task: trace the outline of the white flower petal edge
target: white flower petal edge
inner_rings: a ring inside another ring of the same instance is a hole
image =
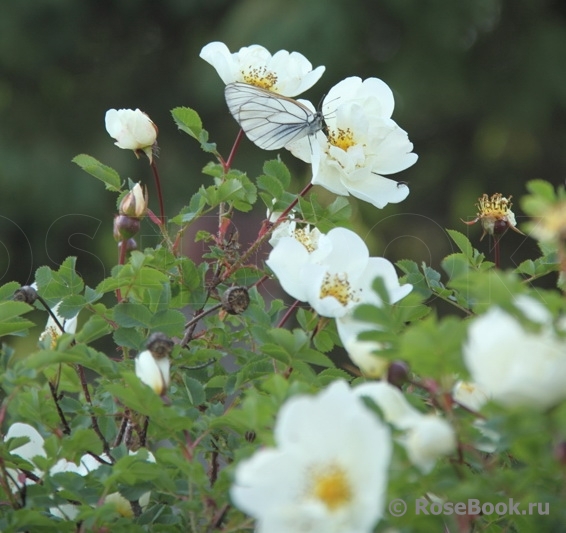
[[[377,78],[362,80],[356,76],[344,80],[331,89],[322,106],[329,136],[319,133],[315,138],[303,139],[285,146],[298,158],[313,164],[313,174],[312,183],[320,185],[339,195],[352,195],[381,208],[390,203],[399,203],[409,195],[409,189],[406,185],[381,176],[404,170],[414,164],[418,157],[412,152],[413,146],[408,139],[408,135],[390,118],[393,111],[394,103],[392,92],[386,84]],[[312,149],[313,142],[317,149]]]
[[[337,381],[315,396],[296,396],[287,401],[280,410],[275,427],[275,439],[277,448],[260,450],[237,466],[234,486],[230,489],[234,504],[256,519],[258,533],[300,531],[313,533],[323,531],[369,533],[383,514],[387,475],[391,452],[391,441],[388,428],[365,406],[344,381]]]
[[[139,353],[135,359],[135,372],[138,378],[145,384],[151,387],[156,394],[160,395],[164,393],[170,382],[170,362],[168,356],[157,360],[148,349]]]
[[[211,42],[202,48],[200,56],[215,68],[224,83],[243,82],[261,87],[288,97],[296,96],[313,86],[320,79],[326,67],[320,66],[313,70],[311,63],[301,53],[282,50],[278,51],[272,56],[267,49],[259,45],[252,45],[248,47],[242,47],[237,53],[231,53],[226,45],[221,42]]]
[[[399,440],[405,448],[410,461],[423,473],[428,473],[433,469],[439,457],[450,454],[456,449],[456,437],[453,429],[449,423],[435,414],[423,414],[410,405],[401,391],[387,382],[382,381],[359,385],[353,390],[358,396],[370,398],[381,410],[387,422],[406,433]]]
[[[519,321],[498,307],[492,308],[472,322],[468,330],[468,339],[463,348],[464,361],[471,375],[472,381],[484,390],[492,400],[506,407],[528,407],[539,410],[544,410],[566,400],[566,390],[563,379],[566,374],[566,342],[555,334],[550,323],[550,315],[541,304],[533,299],[521,299],[516,306],[529,317],[543,326],[539,332],[526,331]]]
[[[138,109],[134,110],[130,109],[111,109],[106,112],[105,119],[105,127],[110,136],[116,140],[115,145],[123,149],[128,149],[136,152],[140,150],[145,152],[151,163],[152,159],[152,148],[156,140],[158,131],[156,126],[147,115]]]
[[[315,239],[309,241],[310,249],[296,237],[284,237],[278,240],[266,262],[278,278],[284,290],[293,297],[301,301],[307,301],[321,316],[334,317],[345,317],[358,303],[372,303],[379,306],[383,304],[370,286],[376,277],[382,278],[389,293],[391,303],[396,302],[411,291],[412,285],[400,285],[393,265],[384,258],[370,258],[368,249],[362,239],[353,231],[342,228],[334,228],[326,234],[317,234]]]

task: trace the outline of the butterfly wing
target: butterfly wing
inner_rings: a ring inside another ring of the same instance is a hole
[[[312,111],[301,103],[286,97],[246,83],[236,82],[226,85],[225,92],[226,101],[232,115],[240,125],[250,140],[262,149],[273,150],[280,148],[307,135],[313,134],[322,129],[323,121],[321,113]]]

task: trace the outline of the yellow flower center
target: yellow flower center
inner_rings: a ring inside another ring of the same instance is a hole
[[[490,217],[497,219],[503,219],[510,214],[512,205],[510,201],[512,197],[507,198],[503,197],[501,193],[495,193],[490,197],[484,193],[478,200],[477,206],[479,211],[477,216],[481,218]]]
[[[352,498],[352,491],[345,471],[341,468],[335,465],[323,471],[315,474],[312,487],[312,496],[323,502],[329,510],[333,511],[347,504]]]
[[[330,143],[345,151],[352,146],[356,144],[354,139],[353,132],[349,128],[345,129],[338,128],[336,131],[329,132],[329,136],[328,138]]]
[[[304,228],[294,229],[293,235],[295,239],[299,242],[306,248],[309,253],[311,253],[317,248],[317,244],[310,235],[310,231],[306,231]]]
[[[247,72],[241,71],[243,78],[244,82],[267,90],[272,90],[276,84],[278,80],[277,76],[272,72],[267,71],[265,67],[261,67],[257,68],[253,68]]]
[[[355,296],[350,284],[345,273],[331,274],[327,272],[323,280],[320,293],[320,298],[331,296],[335,298],[338,302],[344,306],[346,306],[350,301],[355,300]]]

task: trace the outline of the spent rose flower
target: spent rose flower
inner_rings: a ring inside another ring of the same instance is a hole
[[[383,177],[405,170],[417,161],[417,155],[412,153],[413,147],[406,132],[391,119],[394,107],[394,99],[391,89],[382,81],[376,78],[361,79],[357,77],[349,77],[334,86],[325,97],[322,107],[328,134],[321,132],[285,146],[297,157],[312,164],[313,177],[311,183],[322,186],[338,195],[351,195],[368,202],[381,209],[389,203],[399,203],[409,195],[407,184]]]
[[[273,55],[261,45],[254,45],[242,48],[237,52],[231,53],[226,45],[220,42],[211,42],[202,48],[200,56],[215,68],[224,83],[243,82],[263,88],[288,97],[295,96],[311,88],[320,78],[325,70],[325,66],[320,66],[313,70],[312,65],[303,55],[297,52],[289,52],[285,50],[280,50]]]
[[[384,381],[366,383],[358,386],[354,389],[354,393],[361,397],[368,397],[379,407],[386,421],[403,432],[398,441],[405,447],[409,459],[422,473],[429,473],[434,467],[438,458],[452,453],[456,448],[456,437],[452,426],[445,420],[435,414],[423,414],[413,407],[398,388]]]
[[[483,389],[492,400],[506,407],[529,407],[540,410],[548,409],[566,399],[566,388],[564,384],[566,373],[566,341],[554,331],[551,314],[544,306],[532,298],[521,296],[516,299],[516,305],[528,319],[539,325],[539,331],[528,331],[515,317],[498,307],[493,307],[472,322],[468,330],[468,338],[463,348],[464,361],[470,373],[473,382]]]
[[[235,481],[231,489],[231,498],[236,506],[257,520],[256,531],[262,533],[300,531],[304,533],[332,532],[370,533],[383,514],[388,470],[392,447],[389,429],[365,406],[344,381],[337,381],[315,396],[294,396],[284,404],[278,415],[275,427],[275,448],[262,448],[250,458],[239,463],[235,473]]]
[[[156,141],[158,131],[157,127],[151,120],[148,115],[138,109],[134,110],[130,109],[111,109],[106,112],[105,119],[105,123],[106,129],[110,136],[116,140],[115,145],[123,149],[133,150],[137,157],[139,151],[143,151],[147,156],[151,164],[153,155],[153,147]]]

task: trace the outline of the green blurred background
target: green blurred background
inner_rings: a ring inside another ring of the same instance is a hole
[[[116,262],[116,246],[111,236],[116,197],[70,161],[77,153],[88,153],[127,177],[147,183],[151,194],[155,190],[147,161],[115,147],[104,127],[104,113],[109,108],[141,108],[159,125],[160,166],[167,214],[174,216],[200,184],[209,182],[200,169],[210,160],[191,138],[176,129],[169,112],[176,106],[191,106],[199,112],[212,140],[226,156],[238,129],[224,105],[223,84],[212,67],[198,57],[201,47],[213,40],[224,41],[232,51],[256,42],[274,52],[280,49],[300,51],[315,65],[327,66],[322,80],[303,96],[317,103],[330,87],[346,76],[379,77],[388,83],[396,95],[395,121],[408,132],[420,159],[415,166],[393,177],[410,183],[411,193],[405,202],[378,210],[353,198],[353,224],[367,240],[372,252],[395,260],[408,258],[438,266],[442,257],[453,250],[443,228],[455,228],[469,235],[480,250],[489,253],[488,238],[479,244],[480,227],[461,224],[475,215],[475,200],[483,193],[500,192],[519,200],[529,179],[544,178],[556,184],[564,182],[566,161],[566,1],[560,0],[155,0],[3,0],[0,27],[0,280],[31,283],[36,267],[46,264],[54,268],[68,255],[78,255],[78,270],[90,285],[96,284]],[[537,251],[533,240],[511,233],[504,241],[503,266],[511,267]],[[256,177],[266,158],[275,156],[244,142],[234,165]],[[285,152],[281,155],[295,175],[294,191],[298,191],[310,178],[308,167]],[[153,244],[155,230],[147,223],[143,244]],[[315,187],[322,201],[332,201],[333,195]],[[255,221],[241,224],[251,226],[250,240],[255,234]],[[521,209],[516,202],[513,209],[521,223]],[[155,195],[151,206],[157,210]]]

